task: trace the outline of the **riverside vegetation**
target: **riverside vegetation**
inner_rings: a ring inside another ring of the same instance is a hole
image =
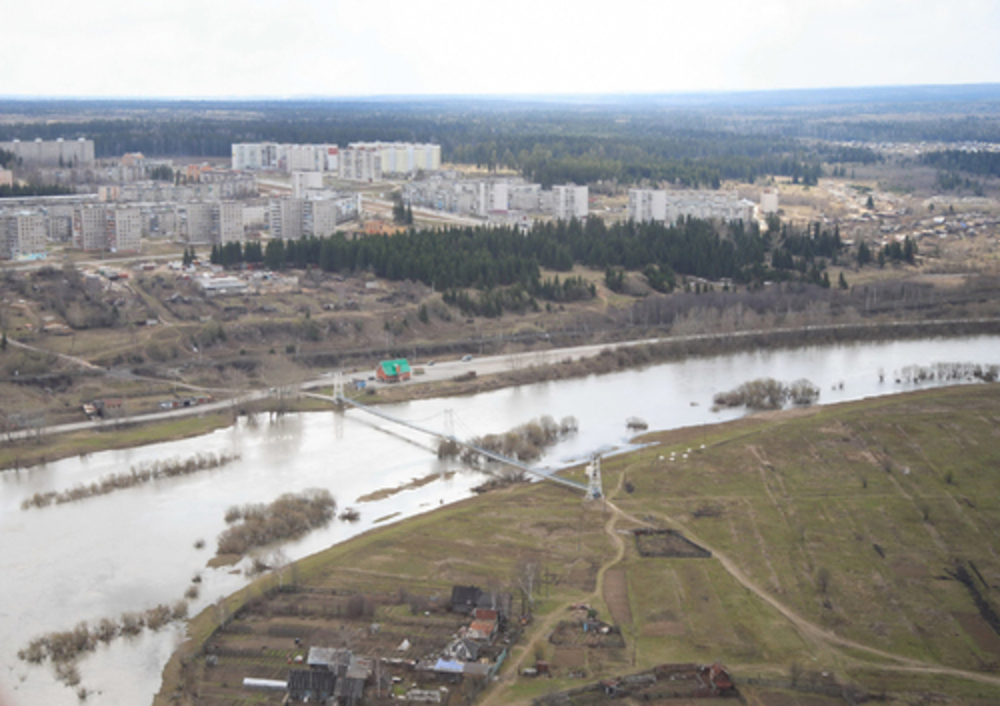
[[[223,467],[240,458],[239,454],[220,454],[209,453],[196,455],[184,460],[175,459],[166,461],[145,462],[131,468],[128,473],[114,474],[105,477],[88,485],[79,485],[63,491],[51,491],[44,493],[37,493],[22,502],[21,509],[42,508],[54,504],[62,504],[107,494],[163,479],[188,475],[201,471]]]
[[[557,422],[551,416],[545,415],[514,428],[503,434],[490,434],[469,439],[469,444],[493,453],[524,462],[536,460],[541,456],[543,450],[569,435],[578,431],[578,420],[570,415]],[[439,441],[438,452],[439,458],[460,457],[463,462],[472,466],[482,465],[484,456],[469,446],[464,446],[452,440],[448,439]]]
[[[323,526],[333,518],[336,510],[336,503],[331,493],[325,489],[310,489],[297,494],[289,493],[281,496],[270,504],[254,504],[230,507],[225,514],[225,521],[232,525],[219,536],[217,546],[217,555],[243,555],[252,548],[266,545],[280,540],[298,537],[315,528]],[[345,516],[345,521],[349,521],[351,516]]]

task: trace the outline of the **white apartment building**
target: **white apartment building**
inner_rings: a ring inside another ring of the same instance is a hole
[[[348,149],[364,149],[377,151],[381,160],[381,169],[384,174],[405,175],[412,174],[420,170],[429,171],[436,171],[440,169],[441,161],[441,150],[440,145],[427,143],[381,142],[357,142],[348,144]]]
[[[265,142],[263,143],[234,143],[231,147],[233,170],[272,170],[288,172],[298,171],[338,172],[339,149],[337,145],[327,144],[285,144]]]
[[[587,218],[589,203],[589,190],[587,186],[578,186],[570,184],[553,186],[552,190],[553,198],[553,209],[556,218],[561,220],[582,219]]]
[[[748,223],[753,219],[755,204],[745,199],[741,199],[737,192],[684,190],[667,192],[667,205],[666,222],[673,223],[684,216],[702,219],[719,219],[725,221],[733,221],[742,220]]]
[[[303,203],[303,216],[302,231],[304,236],[326,237],[334,234],[338,221],[339,209],[337,199],[309,199]]]
[[[73,215],[73,241],[75,246],[81,249],[91,251],[137,252],[141,249],[142,215],[139,208],[119,208],[100,206],[83,206],[76,209]]]
[[[662,222],[666,221],[667,205],[667,193],[663,190],[641,189],[629,189],[628,194],[628,218],[636,222],[648,222],[653,221]]]
[[[628,193],[628,217],[637,222],[659,222],[674,223],[680,218],[691,217],[703,219],[718,219],[728,221],[742,220],[748,222],[753,218],[755,206],[752,202],[740,198],[737,192],[687,190],[675,191],[640,189],[630,189]]]
[[[293,171],[291,175],[292,191],[293,198],[306,198],[309,190],[321,190],[323,187],[323,174],[318,171]]]
[[[243,204],[236,202],[191,202],[193,203],[178,204],[175,210],[175,226],[178,233],[187,243],[208,245],[215,244],[223,245],[232,242],[244,242]]]
[[[213,216],[213,203],[205,202],[190,202],[176,205],[176,224],[178,233],[188,244],[212,244]]]
[[[221,202],[212,204],[212,220],[211,235],[212,243],[223,245],[233,242],[244,242],[243,205],[237,202]]]
[[[75,209],[73,217],[73,242],[75,247],[87,251],[103,251],[107,248],[106,225],[106,216],[107,206],[82,206]]]
[[[773,214],[778,212],[779,208],[779,193],[777,188],[767,188],[762,191],[760,198],[760,209],[763,214]]]
[[[16,158],[23,162],[25,166],[66,167],[79,167],[92,166],[95,160],[94,151],[94,141],[82,138],[67,141],[62,138],[52,141],[46,141],[38,138],[33,141],[23,142],[15,139],[9,142],[0,142],[0,150],[13,152]]]
[[[478,197],[476,211],[481,217],[486,217],[490,212],[509,211],[509,185],[507,181],[498,180],[496,181],[482,181],[478,183]]]
[[[381,181],[383,175],[381,150],[371,145],[352,145],[340,152],[339,166],[339,177],[346,180],[366,182]]]
[[[301,199],[271,199],[269,206],[269,223],[271,237],[288,240],[296,240],[302,238],[304,234],[303,227],[303,218],[305,207],[305,201]]]
[[[106,212],[106,223],[107,233],[106,248],[112,252],[138,252],[141,248],[142,219],[140,209],[136,208],[109,208]]]
[[[0,213],[0,257],[7,259],[20,259],[43,255],[46,251],[46,240],[47,230],[44,214],[28,211],[20,211],[12,213]]]

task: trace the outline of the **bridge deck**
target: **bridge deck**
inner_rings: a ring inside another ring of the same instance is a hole
[[[472,450],[492,460],[509,465],[538,478],[550,481],[587,493],[589,489],[587,485],[547,472],[530,467],[516,460],[479,447],[466,441],[394,416],[372,407],[360,403],[345,397],[340,398],[304,391],[303,395],[317,399],[334,402],[342,402],[360,410],[389,421],[438,438],[456,443]]]

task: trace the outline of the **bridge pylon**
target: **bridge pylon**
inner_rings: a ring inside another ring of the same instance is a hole
[[[591,462],[586,468],[586,474],[588,479],[587,498],[595,500],[603,497],[603,487],[601,473],[601,459],[600,454],[595,454],[592,458]]]
[[[342,406],[345,398],[344,391],[344,385],[343,374],[341,371],[337,371],[334,376],[333,389],[333,395],[335,402],[338,406]]]

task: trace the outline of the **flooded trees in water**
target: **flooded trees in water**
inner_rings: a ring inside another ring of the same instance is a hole
[[[820,389],[807,379],[801,379],[787,385],[772,378],[760,378],[744,383],[731,391],[717,393],[713,398],[713,403],[719,407],[736,407],[743,406],[753,410],[768,410],[781,409],[789,399],[796,406],[805,406],[813,404],[819,399]]]
[[[42,508],[54,504],[62,504],[108,494],[140,485],[163,479],[187,475],[201,471],[222,467],[240,458],[239,454],[220,454],[209,453],[196,455],[183,460],[173,459],[165,461],[145,462],[130,468],[129,472],[109,475],[88,485],[81,485],[59,492],[36,493],[22,502],[21,509]]]
[[[559,422],[547,415],[519,426],[503,434],[491,434],[470,439],[469,444],[493,453],[524,462],[536,460],[540,457],[544,449],[578,430],[578,420],[570,415]],[[453,457],[459,455],[463,461],[471,465],[479,465],[482,455],[468,446],[463,451],[458,443],[451,441],[442,441],[438,450],[439,457]]]
[[[337,505],[330,491],[323,489],[310,489],[297,494],[284,494],[270,504],[253,504],[228,508],[225,518],[228,524],[239,523],[224,531],[218,538],[217,554],[228,554],[243,555],[251,548],[268,544],[276,541],[300,536],[315,528],[325,525],[333,518]]]

